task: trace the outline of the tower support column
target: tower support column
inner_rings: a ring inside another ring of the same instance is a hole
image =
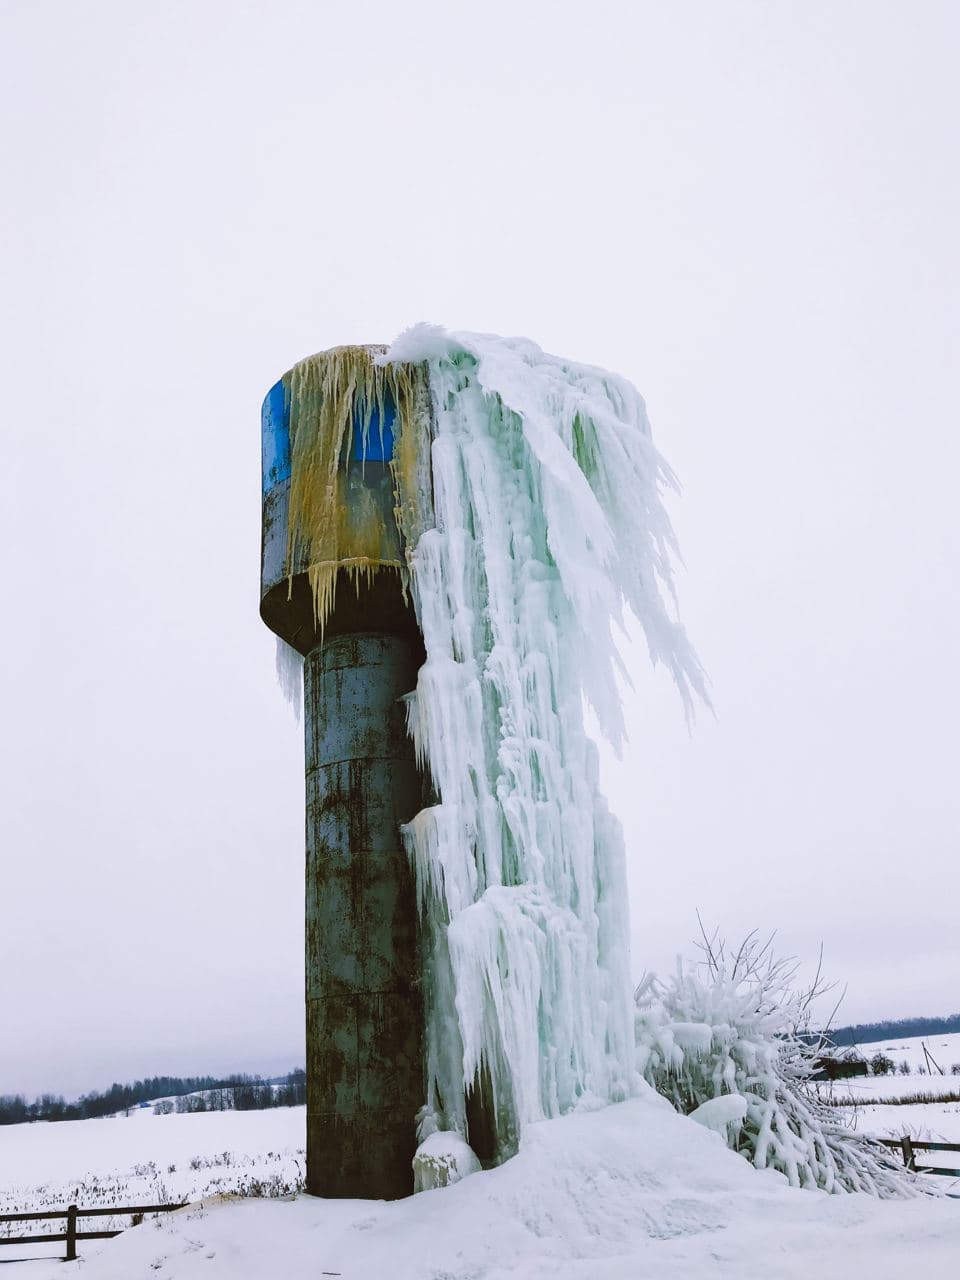
[[[395,1199],[412,1193],[411,1161],[416,1147],[415,1116],[424,1096],[418,918],[413,882],[398,828],[422,807],[421,780],[406,727],[402,696],[414,688],[422,654],[416,637],[400,634],[362,632],[336,635],[310,650],[304,661],[306,806],[307,1191],[318,1196]]]

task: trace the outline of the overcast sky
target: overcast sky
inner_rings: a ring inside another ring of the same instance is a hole
[[[2,519],[0,998],[0,1092],[77,1091],[160,1071],[280,1070],[302,1062],[302,738],[274,683],[272,638],[259,620],[259,406],[266,389],[298,358],[338,343],[388,340],[416,320],[532,337],[548,350],[629,375],[646,397],[658,443],[685,483],[671,509],[684,551],[682,614],[712,679],[717,712],[687,734],[676,695],[637,639],[630,647],[629,746],[621,763],[604,754],[605,786],[628,834],[634,972],[667,966],[696,934],[696,909],[732,939],[757,926],[809,961],[823,942],[826,972],[849,985],[841,1022],[960,1008],[958,824],[958,308],[958,6],[950,0],[735,0],[350,3],[6,0],[0,11],[2,342],[8,457]]]

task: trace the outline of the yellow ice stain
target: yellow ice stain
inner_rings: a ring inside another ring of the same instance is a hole
[[[284,376],[290,398],[291,478],[286,567],[290,591],[295,573],[306,571],[312,592],[315,620],[321,633],[335,605],[338,577],[343,571],[358,592],[382,571],[398,573],[405,596],[409,583],[408,556],[425,527],[433,523],[430,493],[430,402],[425,368],[414,365],[376,365],[374,359],[385,347],[343,346],[304,359]],[[394,457],[390,464],[392,495],[387,499],[367,482],[365,465],[351,462],[355,429],[366,439],[374,419],[382,423],[389,400],[395,406]]]

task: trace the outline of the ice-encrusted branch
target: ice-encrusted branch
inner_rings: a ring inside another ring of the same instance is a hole
[[[640,1069],[648,1082],[681,1112],[709,1124],[713,1106],[721,1100],[739,1098],[740,1115],[718,1111],[716,1128],[730,1145],[759,1168],[771,1167],[784,1174],[792,1185],[834,1192],[863,1191],[882,1197],[902,1197],[917,1193],[895,1161],[839,1123],[809,1084],[824,1043],[805,1032],[812,1000],[826,991],[819,967],[812,987],[802,990],[795,985],[798,966],[793,959],[776,955],[772,942],[751,934],[731,953],[719,935],[703,932],[700,964],[678,961],[675,971],[663,981],[649,974],[636,990],[636,1023]]]

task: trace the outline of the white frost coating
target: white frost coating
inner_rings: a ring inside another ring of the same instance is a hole
[[[482,1167],[476,1155],[468,1144],[455,1132],[444,1132],[436,1131],[421,1142],[413,1158],[414,1184],[415,1193],[452,1185],[470,1175],[481,1171]]]
[[[671,1024],[669,1029],[677,1046],[683,1051],[698,1053],[707,1053],[712,1045],[713,1029],[711,1025],[704,1023],[692,1023],[676,1022]]]
[[[739,1130],[746,1116],[748,1107],[747,1099],[739,1094],[728,1094],[705,1101],[691,1112],[689,1118],[721,1135],[726,1142],[731,1129]]]
[[[546,355],[532,342],[417,327],[398,338],[383,360],[427,363],[433,411],[431,464],[436,525],[409,552],[413,595],[428,655],[407,709],[418,756],[429,765],[438,800],[404,828],[423,920],[429,1111],[441,1129],[468,1133],[464,1092],[479,1087],[494,1115],[495,1159],[514,1151],[523,1124],[580,1106],[622,1099],[636,1088],[622,832],[598,791],[596,753],[584,730],[583,696],[591,700],[605,734],[619,747],[623,732],[613,631],[625,602],[643,624],[653,660],[666,662],[690,711],[695,693],[706,699],[701,668],[681,628],[665,608],[660,587],[672,594],[670,560],[675,541],[659,493],[673,478],[653,446],[642,400],[632,385],[614,375]]]
[[[845,1126],[839,1112],[825,1104],[811,1082],[824,1042],[805,1033],[812,1000],[826,989],[819,980],[809,992],[795,990],[796,962],[776,956],[771,945],[750,934],[735,951],[705,934],[702,961],[697,965],[679,961],[675,973],[664,981],[648,974],[636,992],[638,1065],[646,1080],[681,1112],[720,1132],[728,1145],[759,1169],[776,1169],[795,1187],[817,1188],[830,1193],[865,1192],[889,1199],[917,1194],[898,1161]]]

